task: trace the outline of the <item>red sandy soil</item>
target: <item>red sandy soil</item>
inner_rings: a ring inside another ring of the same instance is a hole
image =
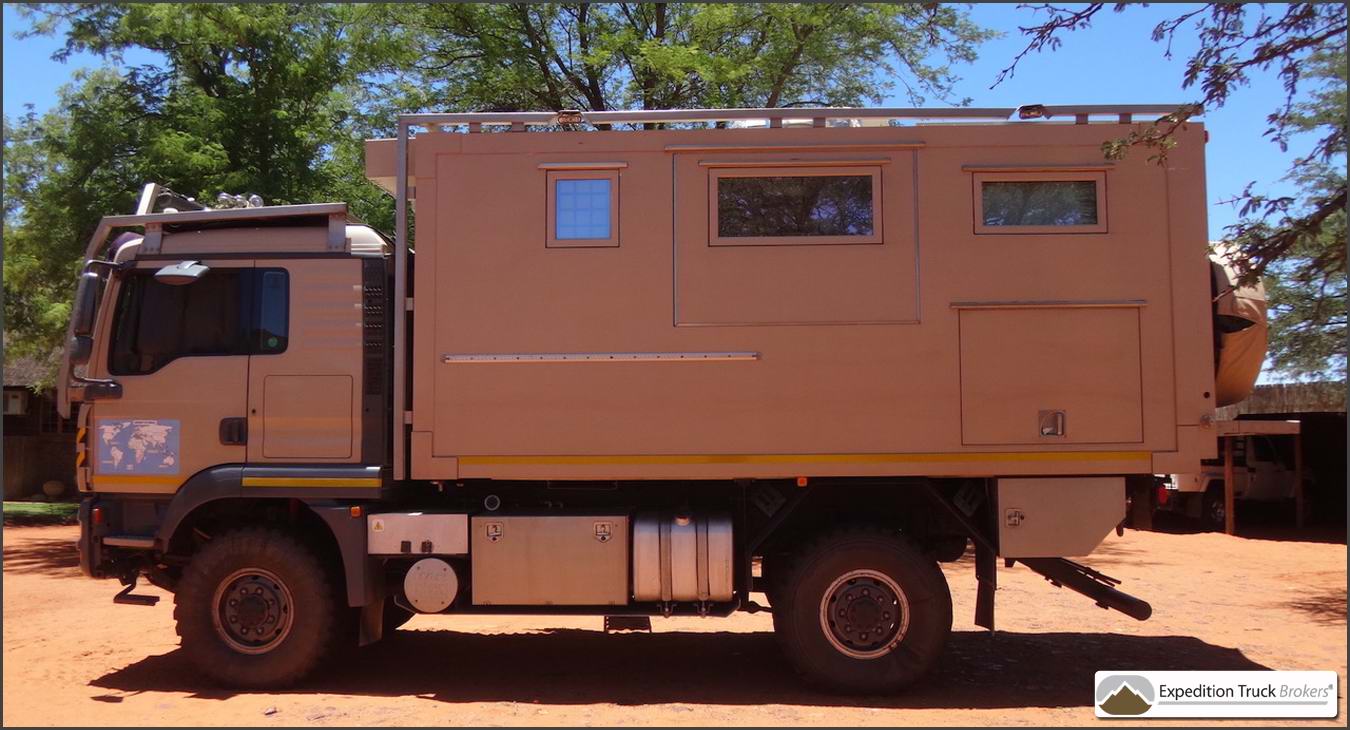
[[[925,681],[894,697],[842,698],[807,690],[788,669],[770,633],[770,616],[739,614],[730,619],[654,619],[654,633],[604,635],[600,617],[417,617],[391,639],[334,660],[301,686],[278,693],[242,693],[216,689],[194,676],[176,644],[170,595],[153,608],[113,605],[116,582],[86,580],[78,574],[74,527],[5,528],[3,536],[3,721],[5,725],[717,725],[1092,725],[1093,671],[1100,669],[1332,669],[1340,674],[1340,718],[1319,724],[1345,725],[1347,551],[1344,544],[1137,531],[1109,538],[1087,563],[1125,581],[1121,589],[1152,602],[1155,617],[1144,623],[1097,608],[1084,597],[1052,586],[1022,566],[999,570],[998,634],[992,637],[972,625],[975,585],[971,560],[942,566],[953,588],[956,621],[944,660]]]

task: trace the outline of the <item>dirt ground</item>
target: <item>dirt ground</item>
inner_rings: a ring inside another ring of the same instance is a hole
[[[731,619],[655,619],[653,634],[604,635],[600,618],[417,617],[399,634],[322,670],[300,687],[282,693],[237,693],[215,689],[195,678],[177,647],[170,595],[152,608],[113,605],[116,582],[86,580],[78,574],[74,527],[23,527],[3,530],[3,721],[5,725],[723,725],[1067,725],[1092,723],[1093,672],[1098,669],[1334,669],[1340,674],[1340,719],[1325,724],[1345,725],[1347,551],[1344,544],[1150,532],[1111,536],[1088,563],[1124,581],[1122,589],[1152,602],[1155,616],[1146,623],[1100,609],[1076,594],[1053,587],[1022,566],[999,571],[998,634],[992,637],[972,625],[975,585],[971,560],[944,566],[954,596],[956,623],[944,660],[928,679],[899,696],[843,699],[802,689],[777,650],[766,614],[741,614]]]

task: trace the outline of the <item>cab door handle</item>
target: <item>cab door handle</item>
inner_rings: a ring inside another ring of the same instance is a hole
[[[220,440],[223,445],[245,445],[247,441],[247,419],[243,417],[228,417],[220,420],[219,432]]]

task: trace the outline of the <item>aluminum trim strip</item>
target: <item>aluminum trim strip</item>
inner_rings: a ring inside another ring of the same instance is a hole
[[[975,301],[953,302],[949,306],[954,309],[1010,309],[1055,308],[1063,309],[1072,308],[1141,308],[1147,305],[1147,300],[1060,300],[1026,301],[1011,300],[1007,301]]]
[[[674,464],[679,465],[848,463],[902,463],[925,462],[1025,462],[1144,461],[1150,459],[1150,451],[1082,451],[1038,452],[1019,452],[878,453],[832,454],[682,454],[660,455],[462,455],[458,457],[461,464],[468,466],[568,465],[573,466]]]
[[[600,352],[578,353],[505,353],[483,354],[442,354],[441,361],[445,364],[511,363],[611,362],[663,362],[752,361],[760,359],[760,352],[736,351],[732,352]]]

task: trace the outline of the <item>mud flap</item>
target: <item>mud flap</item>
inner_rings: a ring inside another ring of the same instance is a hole
[[[995,593],[997,588],[996,557],[993,549],[983,541],[975,540],[975,554],[976,574],[978,587],[974,621],[976,625],[988,629],[992,634],[995,630]]]
[[[386,600],[374,600],[360,607],[358,627],[358,646],[363,647],[381,641],[384,625],[383,615],[386,604]]]

